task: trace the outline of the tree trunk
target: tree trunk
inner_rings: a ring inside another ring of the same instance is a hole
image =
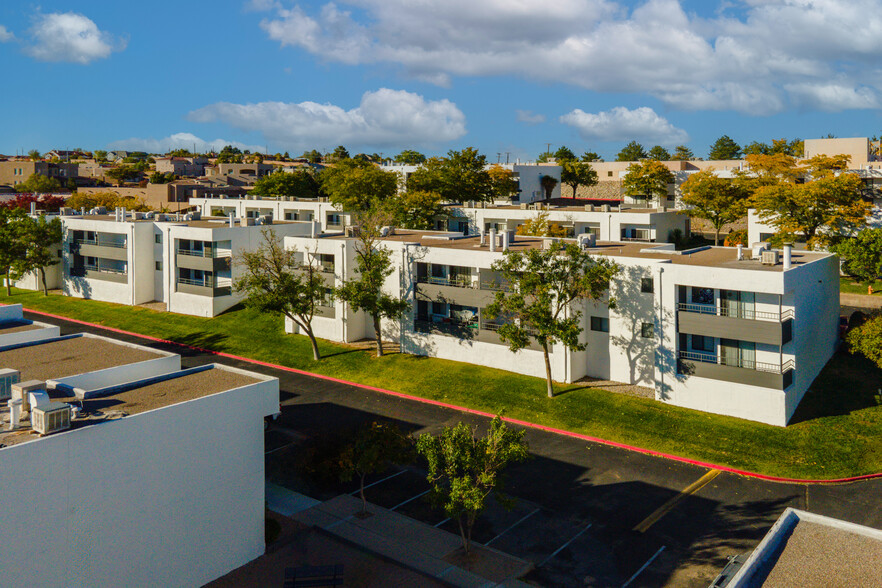
[[[384,354],[382,340],[382,335],[380,327],[380,320],[378,315],[373,315],[373,322],[375,330],[376,335],[377,351],[377,357],[383,357]]]
[[[573,187],[573,199],[577,198],[576,197],[577,190],[578,184],[574,184]]]
[[[45,274],[45,268],[41,267],[39,270],[43,287],[44,296],[48,296],[48,291]]]
[[[543,350],[546,373],[547,394],[548,398],[553,398],[554,394],[549,354],[547,343],[543,343]]]
[[[366,474],[361,474],[360,479],[360,495],[362,502],[362,514],[366,513],[366,498],[364,493],[365,485],[364,483]]]
[[[470,549],[470,543],[467,537],[465,529],[463,522],[463,515],[458,515],[457,520],[459,526],[463,547],[466,553],[469,553]]]
[[[715,227],[714,245],[717,246],[719,245],[719,239],[720,227]]]
[[[11,279],[10,277],[9,268],[6,268],[5,277],[7,296],[10,297],[11,295]]]
[[[315,361],[321,360],[321,356],[318,347],[317,342],[312,330],[310,323],[306,323],[310,326],[305,329],[310,340]]]

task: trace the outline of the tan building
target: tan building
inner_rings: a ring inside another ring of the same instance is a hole
[[[215,176],[225,176],[229,175],[240,176],[250,176],[256,179],[271,173],[276,169],[274,165],[263,163],[221,163],[214,166],[207,166],[205,169],[205,175],[210,177]]]
[[[864,169],[871,163],[878,160],[871,150],[871,141],[865,137],[859,138],[842,138],[808,139],[804,141],[804,155],[806,159],[821,155],[832,156],[842,154],[850,156],[850,169]]]
[[[157,210],[165,209],[176,212],[189,209],[189,198],[226,197],[240,197],[246,193],[244,189],[237,187],[218,187],[207,185],[190,180],[185,180],[164,184],[148,184],[143,187],[114,187],[80,188],[79,193],[88,194],[112,192],[122,197],[133,197],[143,202],[152,209]]]
[[[195,177],[204,175],[206,165],[208,161],[206,158],[198,157],[162,157],[156,159],[155,170],[160,173],[172,173],[180,177]]]
[[[35,174],[58,179],[63,186],[69,179],[75,179],[78,175],[78,164],[64,163],[53,163],[42,161],[11,160],[7,161],[0,161],[0,185],[8,185],[13,187],[26,181]]]

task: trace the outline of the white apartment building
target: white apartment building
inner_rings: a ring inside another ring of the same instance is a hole
[[[87,586],[201,586],[264,554],[265,479],[264,462],[264,418],[279,413],[279,384],[275,378],[215,364],[181,370],[179,356],[94,335],[44,336],[35,340],[10,343],[6,331],[41,332],[40,326],[21,319],[21,306],[0,308],[0,440],[0,494],[11,499],[3,520],[3,535],[8,547],[0,551],[4,585],[46,587]]]
[[[268,228],[279,237],[311,234],[316,230],[311,222],[277,222],[264,218],[203,218],[199,215],[169,215],[118,211],[112,215],[98,214],[72,215],[69,211],[60,216],[63,226],[62,263],[50,268],[51,280],[59,283],[66,295],[131,305],[162,301],[170,312],[208,317],[216,316],[241,301],[242,296],[233,291],[232,284],[241,272],[232,259],[243,251],[257,249],[263,240],[262,231]],[[34,279],[30,277],[21,287],[33,285]]]
[[[657,400],[675,405],[783,426],[788,422],[807,389],[834,352],[838,336],[838,258],[829,254],[809,252],[740,251],[736,248],[704,247],[688,251],[675,251],[672,245],[625,242],[596,242],[590,252],[609,257],[622,267],[610,290],[617,308],[586,302],[581,305],[585,351],[573,353],[556,344],[550,356],[554,380],[569,383],[587,376],[652,387]],[[490,237],[467,237],[457,233],[396,230],[381,242],[391,252],[395,270],[386,280],[386,291],[411,302],[411,312],[401,321],[382,324],[384,338],[399,341],[404,352],[473,363],[544,378],[544,361],[537,346],[512,354],[496,333],[500,323],[484,316],[484,309],[506,285],[490,267],[507,249],[518,250],[545,246],[549,239],[515,236],[513,231]],[[285,244],[324,266],[328,288],[354,276],[356,240],[338,234],[287,238]],[[312,324],[317,337],[348,342],[375,336],[370,320],[341,301],[327,300]],[[287,332],[297,332],[289,320]]]
[[[256,195],[247,195],[242,198],[211,197],[207,198],[190,198],[190,207],[195,207],[203,216],[222,217],[234,216],[248,218],[270,217],[277,220],[320,223],[320,232],[330,232],[341,231],[352,222],[351,214],[340,210],[326,198],[312,199],[298,199],[291,197],[263,197]]]

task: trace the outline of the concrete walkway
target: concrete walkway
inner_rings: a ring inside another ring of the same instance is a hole
[[[840,305],[850,307],[875,309],[882,308],[882,295],[875,295],[871,296],[867,295],[844,293],[840,293]]]
[[[342,495],[296,514],[292,518],[302,523],[316,528],[385,558],[453,586],[529,586],[516,579],[532,570],[533,564],[490,548],[474,545],[470,558],[464,558],[459,537],[395,512],[370,504],[365,517],[360,516],[361,500],[348,495]]]

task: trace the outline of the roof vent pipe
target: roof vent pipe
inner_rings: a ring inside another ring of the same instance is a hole
[[[743,246],[740,242],[737,246],[737,260],[742,262],[744,258],[743,253]]]
[[[32,201],[30,204],[30,213],[31,215],[35,215],[36,213],[36,201]]]
[[[783,269],[786,270],[790,269],[792,265],[792,246],[788,244],[783,246]]]
[[[507,252],[509,248],[509,232],[507,231],[503,231],[501,235],[502,241],[502,250],[503,252]]]
[[[491,252],[496,252],[496,231],[493,227],[489,231],[489,248]]]
[[[235,220],[234,213],[230,212],[232,213],[229,213],[228,218],[229,227],[232,228],[235,226]]]

